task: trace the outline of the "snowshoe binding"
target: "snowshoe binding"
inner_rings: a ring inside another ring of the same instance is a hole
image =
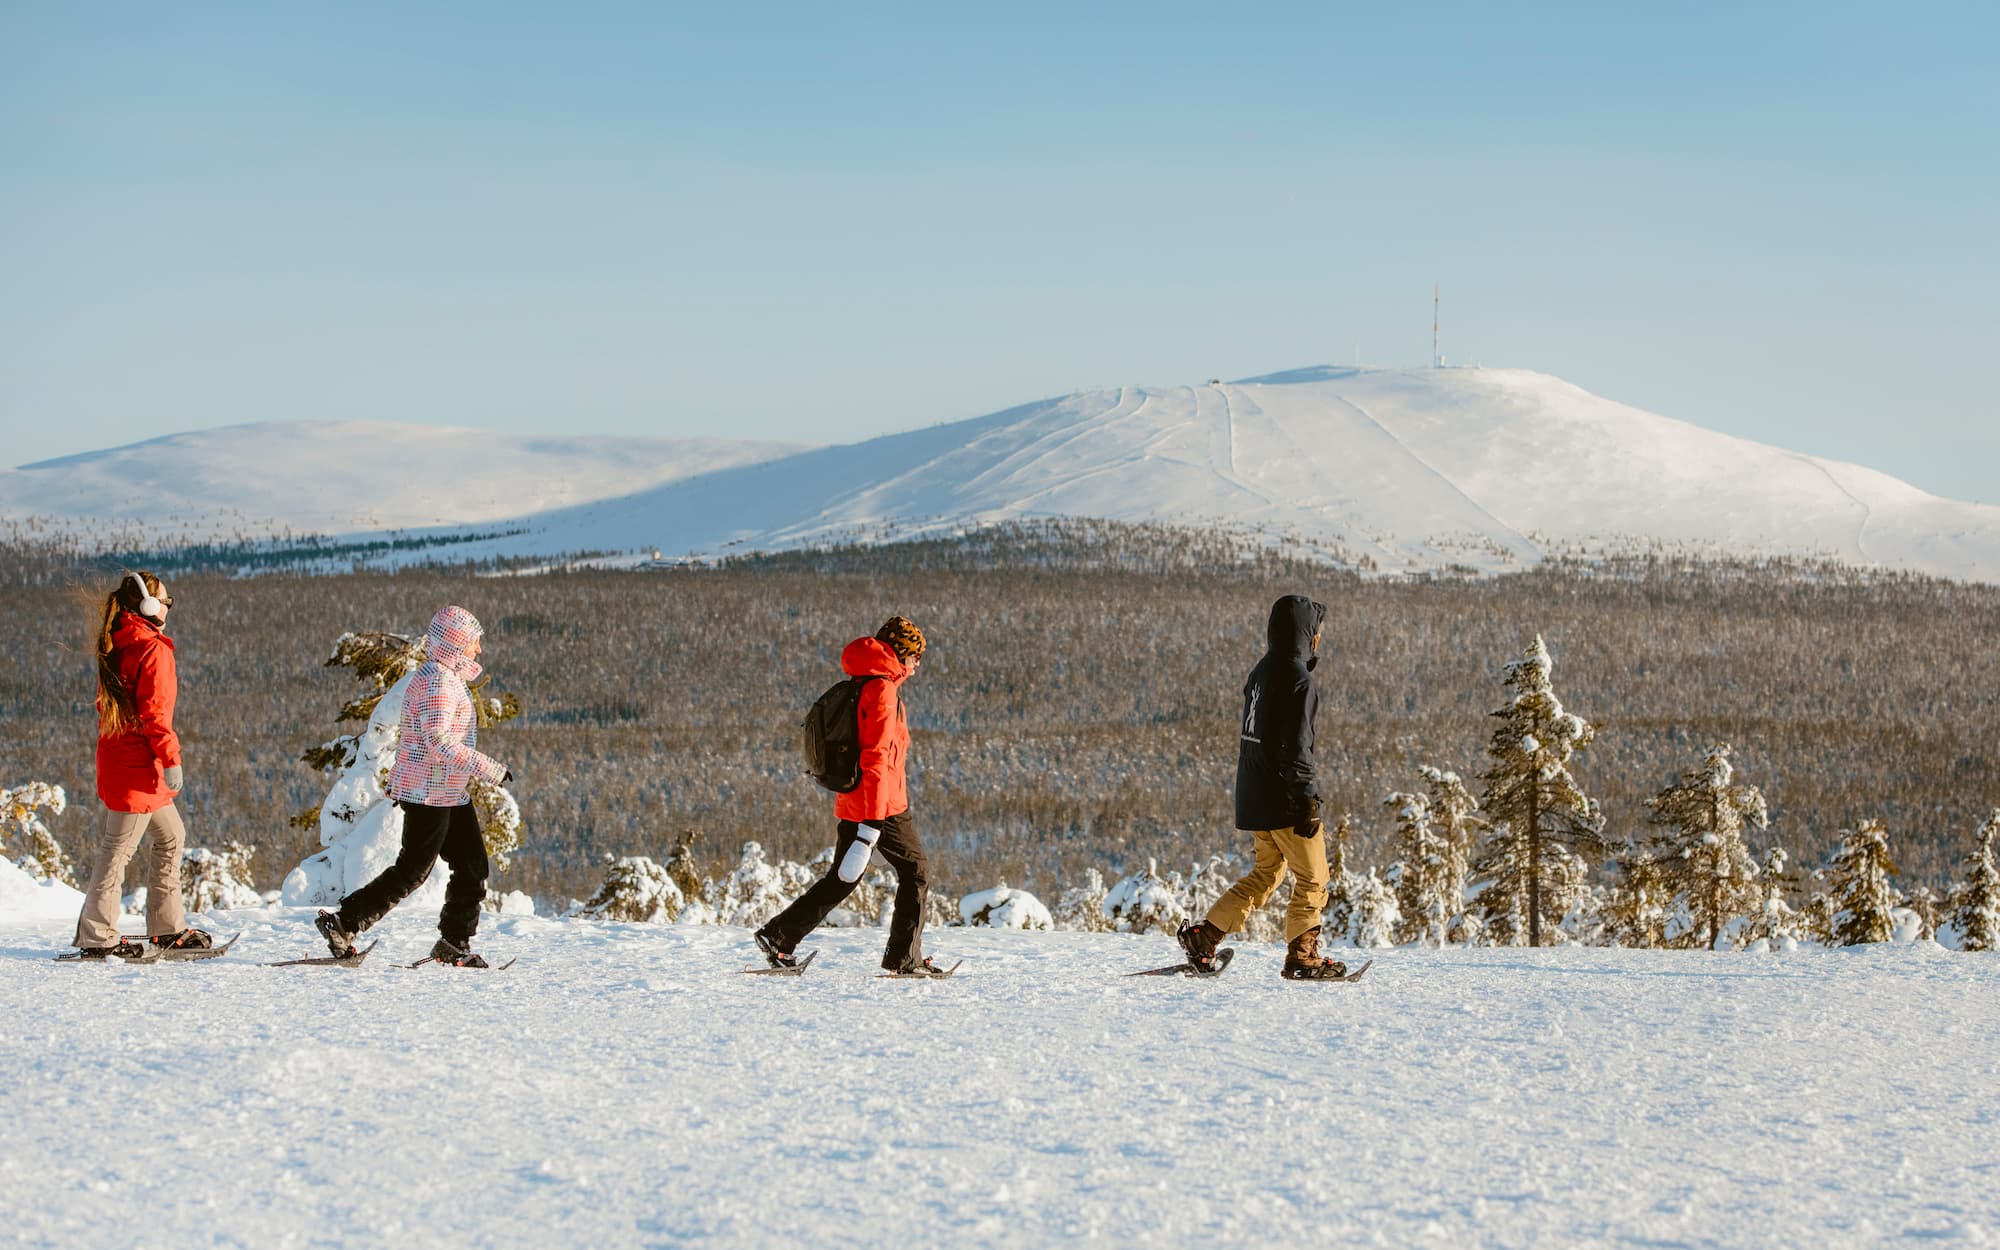
[[[344,929],[337,912],[322,911],[317,913],[314,923],[317,930],[327,942],[332,958],[345,959],[353,955],[355,934]]]
[[[1322,957],[1317,949],[1321,930],[1316,926],[1301,934],[1288,943],[1285,961],[1281,974],[1284,979],[1297,980],[1347,980],[1347,968],[1343,962]]]
[[[56,956],[61,960],[102,961],[115,958],[127,962],[148,962],[159,957],[160,951],[150,950],[144,942],[128,938],[122,938],[115,945],[99,947],[84,947],[71,954]]]
[[[774,939],[761,930],[753,932],[753,938],[773,971],[786,972],[799,970],[802,966],[800,961],[793,952],[780,948]]]
[[[213,936],[205,931],[193,928],[185,928],[177,933],[162,935],[154,935],[149,939],[152,945],[170,953],[180,951],[208,950],[214,946]]]
[[[1176,934],[1179,944],[1187,956],[1188,963],[1195,975],[1212,975],[1220,970],[1215,965],[1220,942],[1227,936],[1226,932],[1205,920],[1181,927]]]
[[[461,945],[441,936],[434,945],[430,954],[422,963],[433,962],[447,966],[471,968],[487,968],[492,967],[484,958],[470,950],[468,938],[465,945]]]

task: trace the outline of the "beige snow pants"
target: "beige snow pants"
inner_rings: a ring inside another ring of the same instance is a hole
[[[119,941],[118,919],[121,913],[121,891],[127,865],[149,828],[153,833],[148,860],[147,911],[146,935],[157,936],[179,933],[185,926],[181,884],[182,851],[185,839],[184,824],[172,803],[150,813],[128,813],[107,810],[92,858],[92,870],[75,939],[77,947],[110,947]]]
[[[1206,921],[1227,933],[1237,931],[1251,912],[1263,906],[1273,897],[1289,870],[1295,878],[1286,915],[1286,938],[1288,942],[1321,924],[1321,914],[1326,904],[1329,873],[1323,832],[1304,838],[1290,828],[1254,831],[1253,868],[1210,908]]]

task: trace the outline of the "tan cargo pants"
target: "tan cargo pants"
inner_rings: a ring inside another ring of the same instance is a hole
[[[1291,828],[1253,832],[1253,868],[1214,904],[1207,916],[1207,922],[1227,933],[1237,931],[1251,912],[1267,904],[1289,872],[1295,877],[1286,915],[1286,938],[1288,942],[1320,924],[1326,902],[1329,871],[1323,832],[1304,838]]]
[[[92,857],[92,870],[75,939],[77,947],[110,947],[119,941],[118,921],[121,911],[121,891],[127,865],[149,828],[153,834],[148,858],[146,934],[152,936],[175,934],[185,927],[181,882],[182,851],[185,839],[184,825],[175,807],[171,804],[150,813],[127,813],[107,810]]]

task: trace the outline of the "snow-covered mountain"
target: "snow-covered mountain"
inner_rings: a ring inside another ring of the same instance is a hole
[[[451,547],[452,558],[604,551],[701,555],[950,534],[994,522],[1062,517],[1226,527],[1388,572],[1466,566],[1491,571],[1525,567],[1553,551],[1660,548],[1703,554],[1796,554],[1980,580],[2000,578],[2000,508],[1939,499],[1880,472],[1760,444],[1609,401],[1550,376],[1520,369],[1307,369],[1225,384],[1105,388],[858,443],[800,450],[767,444],[619,439],[533,440],[395,426],[257,426],[180,436],[0,474],[0,515],[109,515],[279,517],[294,529],[349,534],[426,525],[508,533]],[[353,456],[354,446],[393,447],[395,462],[461,466],[449,493],[428,473],[384,474],[380,455]]]
[[[668,552],[710,553],[947,533],[1005,520],[1070,517],[1224,527],[1274,536],[1385,571],[1464,565],[1490,571],[1526,566],[1554,549],[1632,549],[1662,545],[1703,554],[1802,554],[1979,580],[2000,576],[2000,508],[1943,500],[1878,472],[1737,438],[1606,400],[1544,373],[1496,369],[1363,370],[1319,367],[1232,383],[1091,390],[969,420],[695,476],[623,498],[557,510],[521,522],[535,532],[506,542],[510,550],[548,553],[657,547]]]
[[[479,525],[652,488],[679,478],[795,453],[799,445],[727,439],[504,435],[473,429],[363,421],[267,422],[189,432],[0,471],[0,519],[39,517],[61,522],[142,523],[151,531],[175,537],[239,534],[362,532],[420,527]]]

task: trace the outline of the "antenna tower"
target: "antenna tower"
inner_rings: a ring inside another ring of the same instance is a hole
[[[1439,349],[1439,310],[1441,294],[1441,289],[1439,284],[1434,283],[1433,351],[1432,368],[1441,368],[1441,357]]]

